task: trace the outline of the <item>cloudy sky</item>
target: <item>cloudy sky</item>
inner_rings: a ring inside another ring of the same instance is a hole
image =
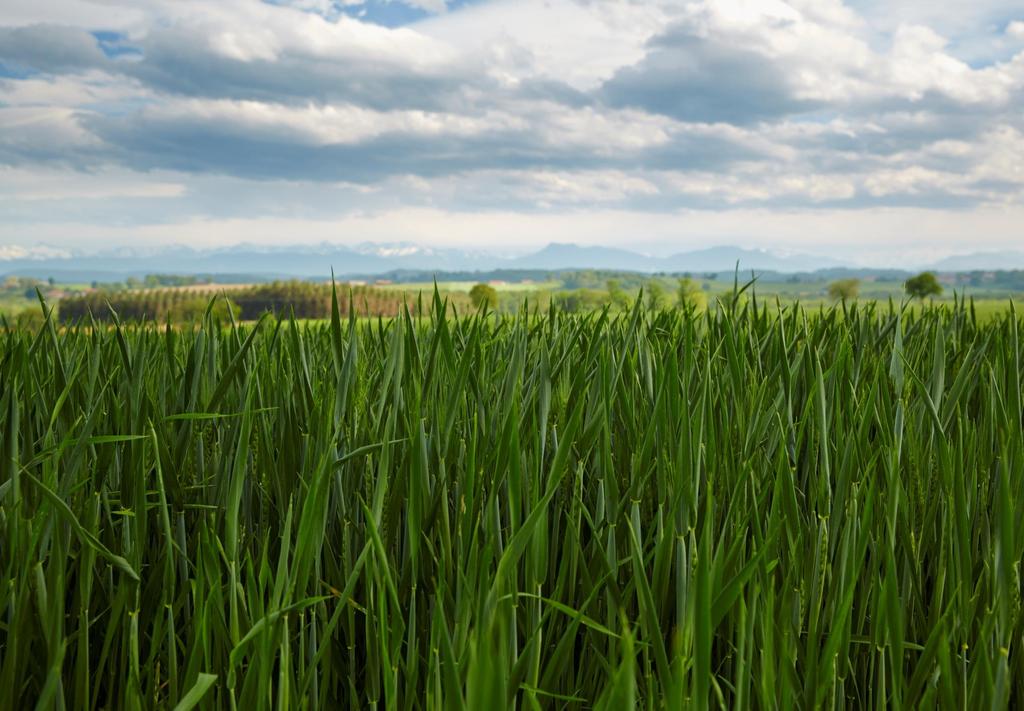
[[[960,252],[1024,247],[1024,6],[1012,0],[470,0],[0,0],[0,254],[48,248],[93,249],[131,245],[396,241],[520,250],[555,240],[627,246],[657,254],[721,243],[831,253],[877,264]]]

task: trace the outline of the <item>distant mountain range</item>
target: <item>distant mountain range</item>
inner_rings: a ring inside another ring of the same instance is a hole
[[[981,271],[1020,270],[1024,269],[1024,252],[1007,250],[994,252],[981,252],[969,254],[951,256],[934,263],[931,268],[936,271],[942,272],[963,271]]]
[[[398,271],[437,272],[465,272],[499,270],[575,270],[586,269],[643,272],[687,273],[732,272],[738,264],[741,272],[755,271],[789,273],[842,270],[853,265],[832,258],[806,253],[788,253],[720,246],[657,257],[619,248],[553,243],[536,252],[517,257],[492,252],[430,248],[408,243],[380,244],[366,243],[348,247],[329,244],[274,247],[243,245],[206,250],[177,247],[148,250],[120,250],[82,255],[44,246],[29,249],[10,246],[0,248],[0,275],[53,277],[63,281],[112,281],[152,274],[248,275],[259,278],[327,278],[332,268],[338,277],[370,277]],[[1024,269],[1024,252],[1006,251],[969,254],[945,258],[929,266],[937,272]]]
[[[710,272],[733,271],[738,263],[741,270],[799,272],[844,266],[841,262],[825,257],[799,253],[784,255],[766,251],[723,246],[679,253],[665,257],[653,257],[622,249],[602,247],[585,247],[572,244],[552,243],[538,252],[513,260],[514,267],[537,269],[602,269],[644,272]]]

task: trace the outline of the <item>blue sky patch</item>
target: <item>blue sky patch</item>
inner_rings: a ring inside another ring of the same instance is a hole
[[[10,79],[21,80],[29,78],[35,74],[31,69],[21,66],[15,64],[11,64],[0,61],[0,79]]]
[[[107,31],[93,31],[91,34],[96,38],[97,44],[108,58],[117,58],[129,56],[141,56],[142,52],[140,48],[129,44],[129,40],[126,35],[117,32]]]

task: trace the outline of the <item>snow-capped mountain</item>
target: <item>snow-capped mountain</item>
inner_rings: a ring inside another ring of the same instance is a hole
[[[238,275],[267,278],[325,278],[333,271],[339,277],[372,276],[396,271],[439,272],[467,272],[499,269],[558,270],[589,269],[644,272],[695,273],[742,271],[807,272],[852,266],[828,257],[813,254],[718,246],[663,256],[653,256],[619,248],[555,242],[525,256],[491,251],[433,247],[398,241],[387,243],[364,242],[350,246],[327,243],[296,245],[266,245],[244,244],[208,249],[196,249],[183,246],[161,247],[123,247],[89,254],[43,245],[29,247],[14,245],[0,246],[0,273],[79,280],[120,279],[154,273]],[[1024,268],[1024,253],[1006,252],[997,254],[962,255],[937,262],[933,267],[938,271]],[[906,270],[923,266],[908,264]]]

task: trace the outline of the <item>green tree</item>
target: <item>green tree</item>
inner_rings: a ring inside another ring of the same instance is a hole
[[[622,288],[620,280],[615,279],[611,279],[607,281],[607,288],[609,300],[614,307],[624,310],[629,308],[630,299],[628,293]]]
[[[479,309],[484,306],[490,309],[495,309],[498,304],[498,292],[491,286],[484,283],[479,283],[472,287],[469,293],[470,298],[474,307]]]
[[[600,290],[580,288],[571,290],[558,292],[553,298],[556,306],[561,310],[567,312],[581,312],[595,310],[603,307],[607,302],[606,292]]]
[[[847,279],[842,279],[831,282],[828,286],[828,294],[831,299],[838,301],[842,301],[853,300],[857,298],[859,293],[860,280],[855,278],[849,278]]]
[[[905,288],[907,295],[913,298],[923,299],[927,297],[941,294],[943,290],[934,273],[930,272],[923,272],[905,281]]]
[[[689,277],[684,277],[679,279],[676,291],[677,301],[677,305],[681,308],[693,308],[699,310],[703,310],[707,305],[707,298],[699,284]]]
[[[654,280],[650,280],[645,286],[647,304],[648,310],[658,310],[662,309],[666,306],[667,299],[664,287],[660,281]]]

